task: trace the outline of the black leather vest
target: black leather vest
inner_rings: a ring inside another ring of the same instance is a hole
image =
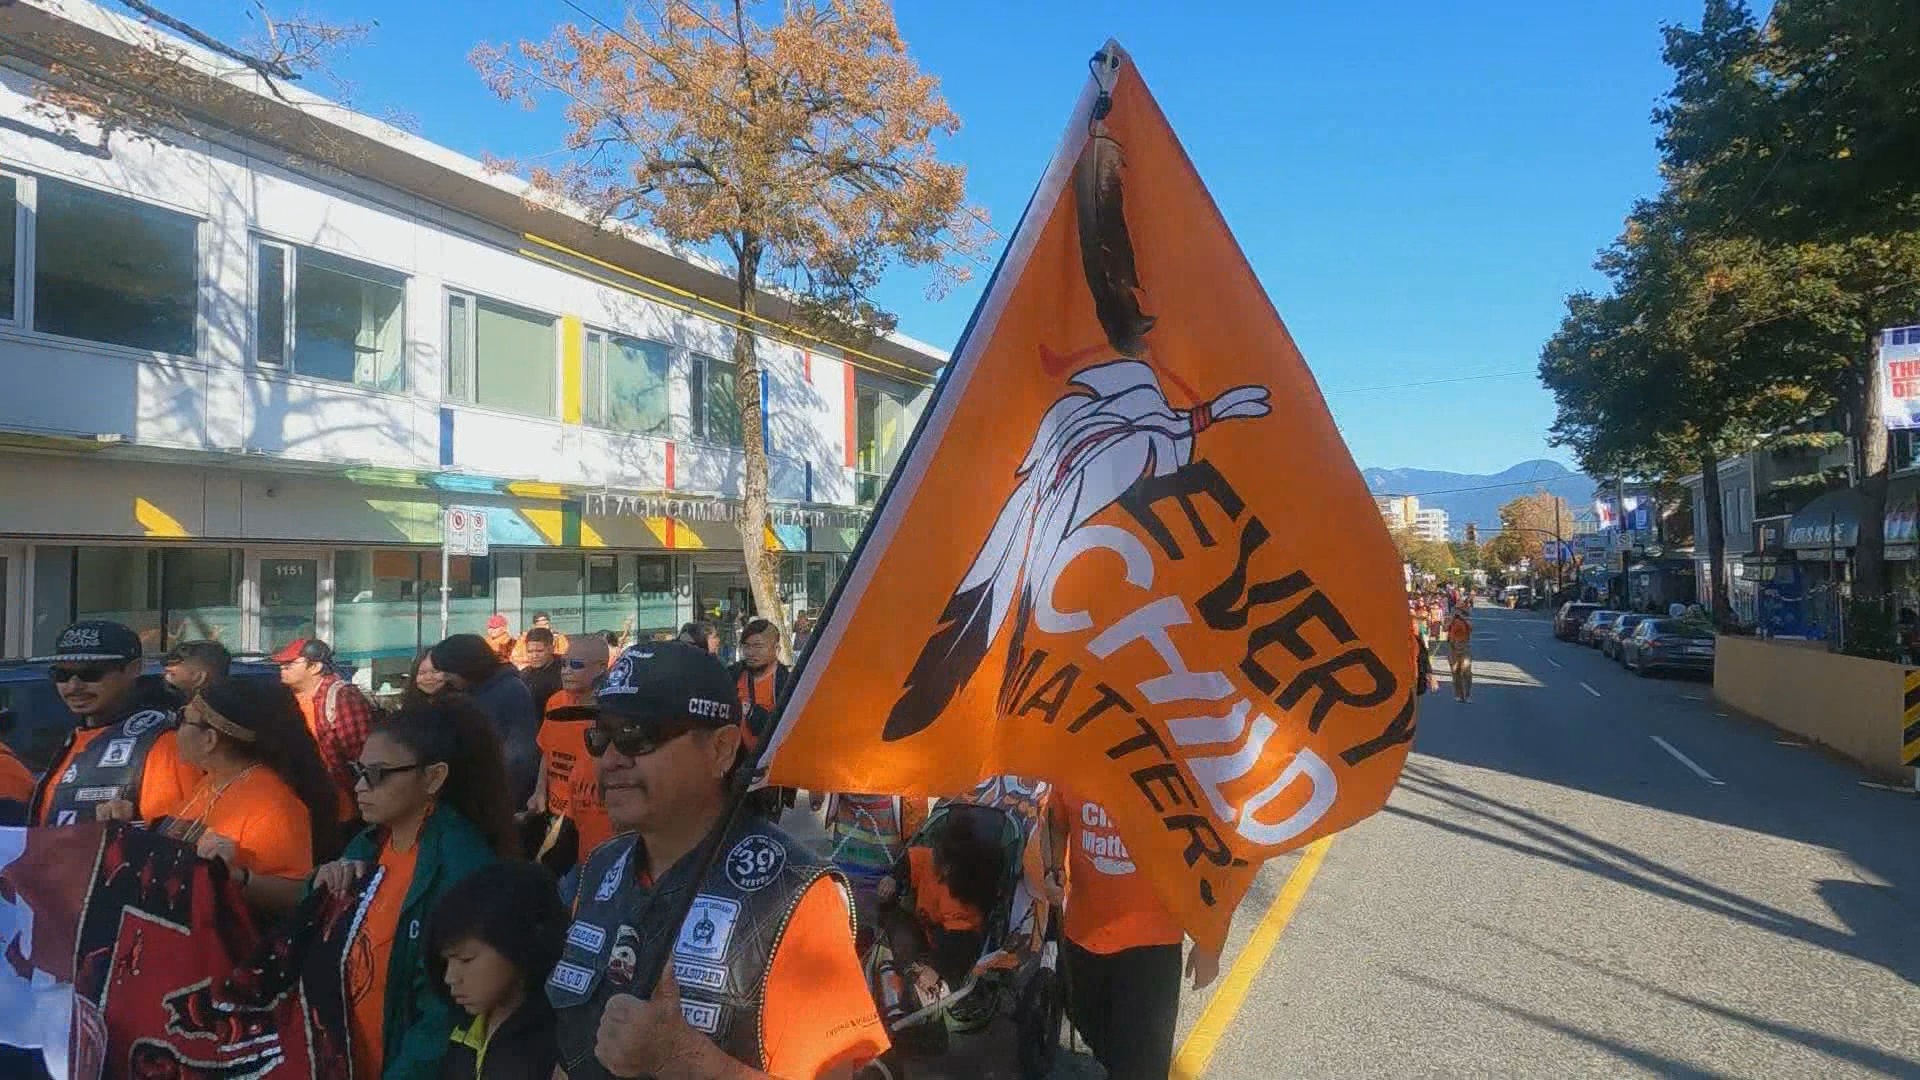
[[[148,755],[161,735],[178,726],[178,712],[154,702],[136,702],[127,714],[96,736],[57,774],[51,771],[41,778],[34,795],[34,805],[42,808],[38,825],[63,825],[94,821],[97,804],[122,798],[137,803]],[[55,761],[64,760],[79,731],[70,732]]]
[[[645,858],[636,835],[624,834],[597,846],[582,869],[574,920],[568,931],[564,955],[547,982],[547,995],[556,1010],[560,1062],[571,1080],[595,1080],[609,1075],[593,1055],[600,1016],[607,998],[620,992],[647,998],[652,987],[634,986],[669,948],[686,1021],[735,1059],[761,1070],[767,1065],[761,1009],[772,958],[805,891],[824,875],[845,880],[823,860],[764,819],[749,818],[739,823],[723,841],[722,855],[705,881],[692,882],[698,851],[682,859],[650,889],[638,882],[634,861]],[[684,924],[671,922],[690,890],[696,893]]]

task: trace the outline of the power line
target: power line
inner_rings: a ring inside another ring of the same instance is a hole
[[[1343,388],[1323,391],[1323,396],[1389,391],[1486,380],[1538,374],[1534,368],[1421,381],[1386,384],[1374,386]]]
[[[1562,476],[1541,480],[1531,479],[1476,486],[1415,492],[1371,492],[1375,495],[1397,497],[1420,497],[1433,495],[1454,494],[1506,488],[1539,485],[1546,486],[1568,480],[1584,480],[1591,483],[1591,479],[1580,474],[1568,474]]]

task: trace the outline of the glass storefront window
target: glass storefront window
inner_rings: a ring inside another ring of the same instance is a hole
[[[157,655],[183,640],[214,639],[238,650],[244,634],[239,599],[241,555],[237,549],[43,546],[36,549],[33,653],[50,652],[61,629],[73,620],[106,619],[134,628],[148,655]]]
[[[672,556],[636,556],[636,574],[634,585],[638,606],[636,636],[643,641],[658,633],[677,634],[679,626],[679,606],[675,591],[676,586]]]
[[[538,613],[549,614],[554,631],[571,635],[587,630],[583,599],[585,568],[585,555],[541,552],[523,555],[522,578],[521,619],[514,629],[516,633],[524,632]]]
[[[607,631],[624,632],[632,628],[635,617],[635,604],[631,589],[622,587],[631,583],[633,555],[594,555],[586,557],[587,570],[584,623],[587,630],[594,633]]]
[[[134,629],[141,639],[144,650],[151,653],[162,650],[157,550],[131,547],[87,547],[77,549],[73,566],[74,620],[100,619],[114,621]]]
[[[320,594],[319,582],[321,569],[319,560],[309,557],[284,557],[270,556],[259,559],[260,621],[260,642],[262,650],[270,653],[296,640],[316,636]]]
[[[423,646],[421,556],[414,552],[381,550],[340,550],[334,556],[333,646],[339,656],[356,667],[370,670],[370,679],[362,680],[378,696],[394,695],[404,688],[413,660]],[[432,592],[432,628],[427,635],[437,634],[438,590]],[[437,556],[427,556],[434,564],[437,578]]]
[[[495,610],[494,588],[495,568],[492,556],[476,557],[454,555],[449,560],[450,599],[447,634],[484,633],[487,621]],[[420,645],[425,647],[439,641],[440,559],[437,553],[420,556]],[[516,633],[522,628],[514,626]]]
[[[232,549],[168,549],[161,552],[162,574],[162,603],[166,616],[166,647],[188,640],[216,640],[237,651],[243,638],[243,622],[237,587],[242,576],[240,551]]]

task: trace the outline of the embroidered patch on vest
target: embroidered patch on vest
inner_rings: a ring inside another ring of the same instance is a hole
[[[593,974],[591,970],[563,961],[555,967],[548,981],[548,985],[576,994],[583,994],[587,992],[591,984]]]
[[[605,874],[594,895],[596,903],[610,900],[618,890],[620,881],[627,868],[632,849],[628,848]]]
[[[622,925],[615,932],[614,943],[606,965],[606,972],[610,983],[623,986],[630,985],[634,980],[637,968],[637,958],[640,939],[637,930],[632,926]]]
[[[683,987],[691,987],[717,993],[724,991],[727,979],[726,968],[714,965],[685,960],[674,960],[673,971],[675,981]]]
[[[137,737],[166,723],[170,717],[167,712],[159,710],[144,710],[129,716],[123,723],[122,728],[125,735]]]
[[[606,939],[605,931],[601,927],[585,922],[574,922],[569,929],[566,939],[569,944],[597,955],[604,946]]]
[[[717,1005],[687,1001],[683,999],[681,1005],[683,1016],[691,1027],[710,1035],[717,1033],[720,1011]]]
[[[75,800],[79,802],[97,802],[113,800],[120,794],[120,789],[113,786],[79,788],[74,795]]]
[[[680,929],[680,935],[674,949],[675,956],[719,962],[724,960],[741,911],[739,901],[701,893],[695,899]]]
[[[107,768],[123,767],[130,763],[138,739],[130,737],[110,740],[107,744],[99,762],[100,767]]]
[[[725,865],[728,880],[737,888],[744,892],[755,892],[772,883],[786,866],[786,853],[784,847],[773,839],[764,836],[750,835],[739,841],[726,856]]]

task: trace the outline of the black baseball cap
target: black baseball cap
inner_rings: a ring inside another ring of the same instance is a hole
[[[122,663],[142,659],[143,649],[138,633],[123,624],[105,620],[84,620],[67,626],[57,638],[54,654],[32,658],[33,662],[107,662]]]
[[[644,720],[688,720],[700,726],[720,728],[739,722],[735,683],[719,660],[701,648],[678,640],[639,644],[624,651],[611,666],[595,699],[597,715]]]

